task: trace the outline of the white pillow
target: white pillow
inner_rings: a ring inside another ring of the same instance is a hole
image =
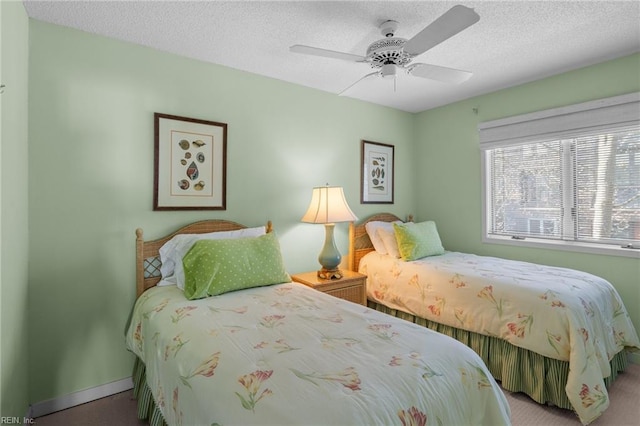
[[[155,285],[159,287],[162,286],[171,286],[171,285],[175,286],[176,284],[174,280],[170,281],[169,281],[162,279]]]
[[[365,229],[371,241],[376,252],[380,254],[387,254],[388,252],[383,241],[380,237],[377,232],[378,229],[385,229],[389,230],[393,233],[393,227],[392,223],[404,223],[401,221],[388,222],[380,221],[373,221],[365,223]]]
[[[266,226],[247,228],[231,231],[221,231],[204,234],[180,234],[175,236],[164,244],[159,250],[160,259],[162,263],[161,270],[162,279],[172,283],[177,284],[179,288],[184,289],[184,275],[182,267],[182,259],[193,245],[196,241],[207,239],[230,239],[261,236],[266,234]]]
[[[401,258],[396,238],[394,229],[378,228],[377,233],[379,237],[382,241],[385,247],[388,254],[396,258]]]

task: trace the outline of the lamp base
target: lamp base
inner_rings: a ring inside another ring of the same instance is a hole
[[[342,278],[343,276],[342,272],[338,269],[329,269],[323,268],[319,270],[318,269],[317,274],[318,278],[328,280],[337,280]]]

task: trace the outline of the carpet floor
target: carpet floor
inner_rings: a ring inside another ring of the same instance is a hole
[[[138,420],[136,414],[136,403],[130,390],[35,419],[35,425],[40,426],[138,426],[148,424],[144,421]],[[640,365],[630,364],[625,372],[620,374],[609,390],[610,400],[610,405],[603,415],[590,425],[597,426],[640,426]],[[581,424],[576,415],[572,411],[537,404],[524,394],[504,391],[512,411],[512,425],[517,426],[580,426]]]

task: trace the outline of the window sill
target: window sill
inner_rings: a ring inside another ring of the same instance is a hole
[[[595,254],[625,257],[635,258],[640,259],[640,249],[635,249],[623,248],[619,246],[613,245],[594,244],[551,240],[533,239],[515,240],[509,237],[495,236],[489,236],[485,235],[482,240],[483,243],[508,245],[511,246],[528,247],[557,250]]]

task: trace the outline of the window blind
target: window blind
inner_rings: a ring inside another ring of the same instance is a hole
[[[537,112],[480,123],[478,127],[480,145],[481,149],[489,149],[504,146],[540,141],[562,139],[568,137],[576,137],[586,134],[591,134],[614,127],[623,127],[636,124],[640,118],[640,93],[632,93],[623,95]]]
[[[496,149],[490,156],[490,187],[492,196],[490,200],[491,234],[497,235],[539,237],[558,239],[562,237],[563,184],[562,169],[562,146],[559,141],[536,144],[521,145]]]
[[[627,241],[640,241],[640,125],[607,132],[598,133],[575,139],[575,200],[576,239],[581,241],[604,242]]]
[[[510,236],[514,238],[535,238],[609,244],[640,244],[640,93],[634,93],[611,98],[484,123],[479,126],[480,140],[484,164],[485,236]]]

